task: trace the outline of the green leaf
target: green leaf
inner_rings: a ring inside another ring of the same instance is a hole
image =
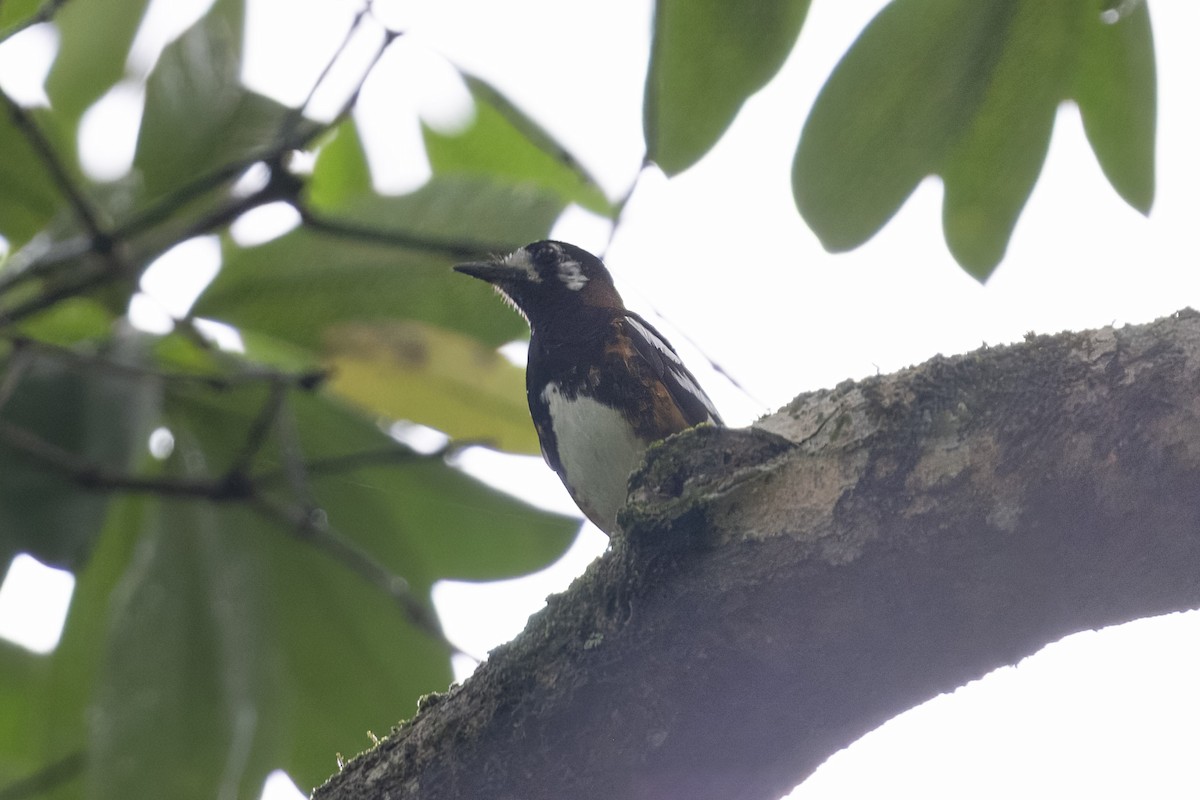
[[[57,450],[116,474],[126,473],[146,457],[146,439],[157,415],[158,397],[154,382],[99,363],[83,363],[31,347],[9,354],[4,367],[20,369],[10,397],[0,415],[0,462],[10,466],[0,472],[0,561],[5,563],[15,553],[25,551],[46,563],[74,570],[86,562],[105,519],[108,496],[86,492],[64,472],[33,457],[44,450]],[[114,362],[130,360],[138,342],[118,342],[108,355]],[[45,444],[26,445],[21,437],[35,436]]]
[[[263,154],[279,135],[293,110],[240,86],[242,3],[223,0],[163,52],[147,83],[145,107],[133,163],[142,179],[145,199],[153,199],[189,180],[195,179],[223,165]]]
[[[940,167],[945,186],[943,219],[946,241],[956,260],[972,275],[983,282],[1002,259],[1016,221],[1035,184],[1047,152],[1059,101],[1066,94],[1082,31],[1082,8],[1089,3],[1068,2],[1044,3],[1037,0],[1024,0],[1017,4],[1005,34],[1005,47],[990,72],[987,90],[976,107],[973,116]]]
[[[541,512],[448,466],[442,459],[400,454],[392,464],[370,463],[348,472],[324,473],[314,478],[314,488],[333,525],[417,586],[424,587],[441,578],[487,580],[511,577],[540,569],[563,554],[579,528],[577,519]],[[298,429],[302,432],[304,452],[311,459],[377,450],[384,441],[393,444],[377,427],[328,398],[310,394],[297,397],[294,407]]]
[[[0,36],[14,26],[23,22],[33,16],[41,4],[38,0],[9,0],[0,4]]]
[[[391,419],[413,420],[438,429],[456,438],[486,441],[506,450],[536,454],[540,449],[526,404],[524,371],[473,338],[416,322],[400,321],[380,324],[351,324],[329,327],[325,339],[325,356],[332,369],[329,389],[363,409]]]
[[[124,496],[115,498],[94,554],[84,569],[76,573],[76,584],[66,622],[58,647],[49,655],[35,655],[0,642],[0,699],[6,712],[0,716],[0,775],[12,779],[24,777],[85,752],[88,709],[109,625],[109,597],[128,564],[147,501],[140,497]],[[37,795],[48,800],[80,797],[83,793],[78,775],[54,790]]]
[[[340,323],[411,319],[464,333],[495,346],[526,334],[527,328],[521,318],[504,307],[488,288],[450,271],[456,258],[430,250],[321,233],[301,227],[278,239],[254,248],[238,248],[226,242],[221,272],[195,305],[194,313],[317,350],[326,327]],[[539,190],[463,178],[438,178],[413,194],[396,197],[369,196],[345,205],[344,216],[356,224],[399,236],[411,235],[448,240],[515,242],[508,249],[544,236],[563,206],[560,200]]]
[[[66,2],[53,19],[60,33],[59,51],[46,83],[47,94],[55,111],[63,117],[65,126],[73,128],[86,109],[123,77],[129,49],[148,4],[148,0],[107,0],[103,2]]]
[[[8,240],[11,250],[15,252],[36,234],[49,226],[55,216],[66,204],[42,159],[30,144],[24,132],[17,127],[9,113],[0,113],[0,188],[0,234]],[[66,144],[56,115],[41,109],[28,109],[25,111],[60,153]]]
[[[312,208],[322,210],[338,210],[352,200],[370,194],[372,190],[371,176],[364,148],[353,119],[347,119],[334,129],[330,139],[321,146],[310,178],[306,187],[308,201]]]
[[[266,543],[275,539],[271,531],[209,503],[162,503],[156,503],[144,521],[133,558],[110,602],[111,627],[90,708],[87,780],[89,795],[101,798],[160,797],[190,798],[253,796],[282,754],[278,645],[268,611],[271,604]],[[200,461],[203,455],[177,440],[185,460]]]
[[[1108,25],[1096,14],[1086,19],[1073,97],[1078,103],[1086,134],[1101,166],[1113,187],[1129,204],[1146,215],[1154,202],[1155,183],[1156,75],[1153,40],[1147,2],[1138,2],[1129,13]]]
[[[616,212],[613,204],[606,198],[594,179],[562,145],[491,85],[476,77],[462,73],[475,102],[475,117],[470,127],[458,134],[441,134],[422,122],[425,147],[434,173],[440,175],[470,175],[519,183],[528,181],[557,194],[566,202],[573,202],[600,215],[611,216]]]
[[[1017,217],[1041,168],[1057,104],[1069,90],[1085,18],[1097,11],[1089,0],[1043,3],[1038,0],[1008,0],[984,4],[960,0],[898,0],[886,6],[866,28],[827,81],[806,122],[793,167],[793,189],[800,212],[829,251],[853,249],[877,233],[926,175],[941,174],[946,184],[945,223],[947,241],[956,257],[975,277],[985,278],[1000,260]]]
[[[724,0],[658,0],[655,9],[654,33],[644,101],[644,126],[649,158],[671,176],[691,167],[714,145],[733,120],[744,101],[774,77],[794,45],[809,7],[809,0],[761,0],[751,3],[735,3]]]
[[[84,341],[101,342],[110,336],[116,319],[115,315],[93,299],[85,297],[71,297],[53,305],[45,311],[23,321],[19,327],[21,335],[41,342],[62,346],[73,345]]]

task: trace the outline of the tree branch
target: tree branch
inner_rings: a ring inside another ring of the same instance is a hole
[[[1149,325],[1033,338],[1020,345],[988,349],[800,397],[750,430],[697,427],[651,450],[620,519],[625,532],[568,592],[553,599],[519,638],[499,649],[463,686],[454,688],[315,792],[316,799],[479,797],[774,800],[805,779],[829,756],[898,713],[1019,659],[1068,634],[1200,605],[1200,400],[1200,314],[1190,310]]]

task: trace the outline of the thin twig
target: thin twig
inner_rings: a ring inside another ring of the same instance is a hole
[[[239,499],[243,492],[234,481],[223,479],[217,481],[166,477],[147,477],[115,472],[47,440],[26,428],[0,420],[0,441],[42,465],[59,473],[85,489],[100,491],[118,491],[136,493],[149,493],[162,496],[199,498],[217,501]]]
[[[87,236],[76,236],[69,239],[42,246],[38,252],[30,252],[38,248],[33,242],[28,243],[19,250],[5,263],[4,270],[5,275],[0,280],[0,296],[12,290],[58,265],[78,260],[92,251],[92,239]]]
[[[520,246],[510,243],[485,243],[466,240],[448,241],[416,234],[380,229],[344,220],[336,220],[325,217],[303,206],[297,206],[303,224],[311,230],[331,236],[384,245],[438,252],[452,258],[467,258],[476,257],[483,253],[510,252]]]
[[[651,305],[652,312],[674,326],[680,338],[688,342],[706,361],[712,369],[723,377],[751,401],[766,409],[768,405],[753,394],[734,376],[712,357],[691,337],[683,329],[671,322],[670,318]],[[622,221],[627,207],[647,168],[652,163],[644,158],[643,165],[627,190],[615,204],[616,212],[608,239],[601,253],[601,256],[610,248]]]
[[[93,240],[93,249],[100,253],[109,253],[112,248],[112,238],[102,229],[96,211],[74,182],[53,146],[46,138],[37,124],[24,108],[0,88],[0,99],[5,105],[12,120],[35,151],[56,184]]]
[[[264,402],[247,433],[241,449],[229,469],[230,473],[248,474],[255,458],[258,456],[275,426],[285,400],[286,386],[281,382],[275,381],[270,383],[269,397]]]
[[[86,764],[86,758],[82,750],[78,750],[46,765],[31,775],[14,781],[0,789],[0,800],[23,800],[48,794],[54,789],[78,777],[82,772]]]
[[[31,362],[28,349],[22,341],[16,341],[11,344],[12,350],[3,377],[0,381],[0,413],[15,391]]]
[[[322,551],[368,583],[388,595],[401,609],[412,625],[435,640],[452,655],[464,655],[474,659],[447,639],[436,616],[413,594],[407,581],[389,570],[366,552],[341,536],[329,525],[324,512],[292,508],[257,494],[250,499],[250,507],[266,518],[285,525],[295,533],[299,539]]]
[[[269,369],[248,370],[218,375],[212,375],[156,369],[152,367],[118,361],[102,353],[84,353],[73,348],[20,336],[8,337],[14,348],[26,348],[31,351],[75,365],[100,368],[110,373],[135,378],[153,379],[168,383],[196,384],[219,391],[229,390],[237,386],[256,383],[284,383],[305,390],[312,390],[327,376],[323,370],[319,370],[291,373]]]
[[[303,462],[303,467],[309,476],[337,474],[353,471],[365,467],[396,464],[416,461],[441,460],[450,447],[443,448],[431,453],[421,453],[399,445],[388,447],[349,453],[342,455],[308,460]],[[286,477],[284,468],[256,473],[256,481],[264,483],[272,483]]]
[[[15,24],[0,35],[0,44],[24,30],[38,24],[49,22],[68,0],[46,0],[33,15]]]
[[[334,66],[346,50],[365,17],[371,10],[372,3],[368,0],[356,14],[342,41],[315,80],[301,104],[284,120],[282,130],[289,133],[303,117],[303,113],[311,103],[316,93],[328,77]],[[361,80],[365,81],[365,74]]]
[[[100,286],[118,277],[115,271],[108,269],[100,269],[86,273],[45,292],[36,295],[6,310],[0,310],[0,329],[20,321],[52,306],[65,299],[73,297]]]

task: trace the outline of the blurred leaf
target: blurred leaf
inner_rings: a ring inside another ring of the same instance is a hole
[[[55,304],[43,312],[23,321],[20,327],[20,334],[40,342],[62,346],[72,345],[82,341],[99,341],[108,337],[111,333],[116,317],[93,299],[82,297],[72,297]]]
[[[422,590],[441,578],[485,580],[511,577],[539,570],[563,554],[580,526],[577,520],[536,510],[525,503],[493,489],[447,465],[442,459],[410,455],[405,457],[402,452],[392,464],[364,466],[353,470],[314,477],[314,488],[333,525]],[[308,459],[375,451],[384,443],[397,446],[374,425],[320,395],[297,395],[294,410]]]
[[[539,446],[525,400],[524,371],[476,339],[417,322],[397,321],[377,324],[349,324],[330,327],[325,336],[325,356],[333,371],[328,388],[360,407],[387,418],[419,421],[459,439],[483,440],[510,451],[538,454]]]
[[[184,566],[215,576],[232,570],[233,577],[219,581],[191,578],[198,590],[209,591],[208,614],[218,614],[222,603],[248,617],[234,627],[257,639],[241,657],[272,666],[271,686],[248,694],[257,713],[253,747],[285,754],[274,762],[309,787],[334,771],[333,753],[353,753],[367,746],[365,730],[383,731],[414,710],[419,695],[448,685],[448,656],[425,636],[414,631],[387,596],[285,529],[224,505],[212,527],[191,528],[181,508],[162,518],[172,537],[212,537],[214,542],[183,556]],[[378,427],[317,393],[292,393],[289,407],[309,474],[314,499],[338,534],[405,579],[416,596],[426,601],[433,582],[440,577],[493,578],[531,571],[560,556],[572,539],[578,522],[542,513],[482,485],[435,458],[420,456],[392,441]],[[240,447],[267,393],[263,385],[246,385],[220,393],[179,390],[168,399],[173,431],[193,431],[209,474],[221,471]],[[276,476],[268,491],[283,502],[296,503],[273,443],[256,458],[255,474]],[[251,742],[210,726],[199,731],[215,737],[207,747],[230,748],[236,743],[251,760]],[[319,467],[330,460],[387,449],[395,454],[391,459],[367,458],[334,470]],[[209,655],[194,654],[208,669],[228,670],[220,649],[210,642]],[[166,637],[181,647],[205,647],[199,621],[184,630],[200,630],[196,637]],[[186,578],[172,571],[153,579],[161,585],[179,586]],[[181,690],[201,692],[213,679],[196,677]],[[145,675],[145,685],[171,685],[172,677]],[[168,721],[147,717],[144,725],[165,725]],[[214,572],[219,557],[234,561]],[[220,645],[231,652],[243,649],[240,645]]]
[[[156,503],[143,522],[135,554],[110,603],[110,628],[89,714],[88,795],[101,798],[171,797],[184,798],[255,796],[269,770],[281,761],[279,690],[279,649],[268,613],[270,588],[263,579],[269,567],[262,544],[277,537],[260,523],[231,524],[238,516],[210,503]],[[177,429],[181,461],[202,462],[202,455],[189,449],[186,432]],[[163,735],[167,731],[187,731],[187,735]]]
[[[573,202],[600,215],[612,216],[616,211],[591,176],[562,145],[491,85],[476,77],[462,73],[475,102],[475,118],[467,129],[457,134],[443,134],[422,123],[425,146],[434,173],[440,175],[469,175],[518,183],[528,181],[557,194],[566,202]]]
[[[338,125],[332,133],[332,138],[321,146],[310,178],[306,185],[307,198],[313,209],[336,210],[355,198],[370,194],[372,190],[371,176],[364,148],[353,119],[347,119]]]
[[[413,319],[464,333],[495,346],[525,334],[528,330],[520,317],[504,307],[488,288],[450,271],[455,258],[428,250],[312,231],[302,227],[259,247],[239,248],[226,242],[221,272],[195,305],[194,313],[317,350],[326,327],[338,323]],[[545,236],[563,203],[541,191],[462,178],[438,178],[413,194],[396,197],[366,196],[345,206],[344,216],[357,224],[402,236],[408,233],[452,241],[461,236],[473,241],[517,242],[516,246]]]
[[[1086,19],[1073,97],[1078,103],[1085,131],[1101,166],[1113,187],[1129,204],[1147,215],[1153,203],[1155,186],[1156,73],[1152,32],[1147,2],[1134,3],[1132,10],[1112,24],[1105,24],[1097,14]]]
[[[32,17],[41,5],[40,0],[8,0],[0,4],[0,36],[14,26],[19,24]]]
[[[15,359],[26,359],[26,366],[0,415],[0,421],[13,430],[34,434],[50,445],[116,473],[127,472],[146,455],[146,439],[158,413],[157,385],[139,376],[124,375],[101,364],[85,364],[34,349],[9,355],[5,367],[10,369]],[[109,496],[82,491],[80,486],[61,471],[44,465],[20,448],[0,439],[0,463],[17,466],[0,472],[0,561],[6,562],[15,553],[25,551],[48,564],[76,570],[86,562],[105,519]],[[130,359],[137,342],[117,343],[108,356],[118,361]]]
[[[1041,168],[1057,104],[1068,92],[1084,23],[1097,9],[1089,0],[1042,3],[1037,0],[1013,0],[984,4],[960,0],[899,0],[886,6],[866,28],[827,81],[806,122],[793,168],[793,188],[799,209],[827,249],[836,251],[854,248],[876,234],[926,175],[940,173],[946,183],[945,224],[947,241],[959,262],[978,278],[985,278],[1003,255],[1011,230]]]
[[[0,642],[0,694],[5,712],[0,718],[0,774],[21,778],[84,750],[89,704],[109,625],[109,597],[128,564],[147,501],[140,497],[115,497],[95,551],[85,568],[76,574],[76,585],[59,646],[48,656],[29,654]],[[82,797],[82,782],[78,777],[53,790],[37,795],[48,800]]]
[[[644,126],[649,158],[671,176],[692,166],[711,148],[730,125],[744,101],[774,77],[794,45],[808,10],[809,0],[760,0],[750,3],[733,3],[720,0],[657,0],[655,7],[654,34],[644,100]]]
[[[45,657],[27,652],[5,640],[0,640],[0,707],[5,710],[0,716],[0,787],[5,787],[17,781],[24,779],[55,759],[45,753],[46,727],[43,705],[50,680],[50,661]],[[0,566],[0,581],[8,566],[7,562]],[[59,757],[68,754],[70,749],[64,748]]]
[[[146,198],[152,199],[188,180],[195,179],[222,165],[263,154],[277,138],[292,110],[274,101],[245,89],[239,82],[241,63],[241,28],[243,12],[240,1],[222,0],[203,18],[164,50],[147,83],[145,108],[133,164],[142,177]]]
[[[8,240],[11,251],[16,251],[40,231],[47,227],[56,214],[66,203],[40,156],[30,145],[25,135],[15,124],[10,113],[0,113],[0,234]],[[60,153],[67,143],[58,125],[58,117],[43,109],[26,109],[26,112]]]
[[[88,2],[66,2],[54,17],[60,36],[58,53],[46,82],[47,94],[56,113],[63,118],[65,126],[73,128],[86,109],[123,77],[129,49],[148,4],[148,0],[106,0],[102,2]]]

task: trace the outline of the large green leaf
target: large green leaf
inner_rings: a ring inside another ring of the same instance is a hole
[[[441,458],[420,456],[392,440],[376,424],[323,393],[299,392],[292,394],[288,411],[294,417],[299,446],[308,463],[343,459],[354,454],[388,452],[388,458],[372,458],[334,470],[315,469],[309,477],[313,492],[332,523],[349,539],[417,587],[427,587],[440,578],[496,579],[535,571],[559,556],[568,546],[578,525],[574,519],[544,513],[486,486],[447,465]],[[254,416],[268,399],[266,386],[246,386],[216,394],[190,392],[173,398],[171,406],[187,416],[198,430],[220,429],[222,436],[204,440],[212,470],[221,471],[237,456]],[[260,454],[257,470],[275,476],[273,486],[278,497],[288,500],[290,485],[274,445]]]
[[[272,533],[210,503],[156,503],[143,522],[134,556],[110,602],[110,628],[89,712],[88,795],[99,798],[173,797],[190,798],[253,796],[270,768],[282,762],[278,645],[268,611],[271,587],[263,579],[267,569],[265,542],[274,542]],[[202,462],[200,454],[181,442],[183,460]],[[187,735],[163,735],[167,730]]]
[[[682,172],[701,158],[724,133],[747,98],[768,82],[782,65],[795,42],[807,12],[810,0],[757,0],[745,4],[721,0],[658,0],[655,7],[654,34],[644,102],[644,126],[649,158],[670,175]]]
[[[434,173],[441,175],[470,175],[521,183],[527,181],[557,194],[566,202],[573,202],[598,214],[610,216],[616,212],[592,177],[563,146],[490,84],[476,77],[463,73],[475,104],[475,117],[469,128],[457,134],[442,134],[422,123],[422,129],[427,153]]]
[[[7,427],[8,437],[0,436],[0,463],[7,465],[0,473],[0,562],[6,563],[16,552],[28,552],[43,562],[74,570],[84,564],[105,521],[108,496],[86,492],[68,475],[30,455],[49,447],[118,475],[129,471],[146,456],[146,438],[158,414],[158,386],[144,377],[125,374],[103,363],[82,363],[34,348],[8,356],[3,367],[21,369],[6,405],[0,412],[0,421]],[[113,361],[130,360],[140,345],[135,341],[117,342],[106,356]],[[26,445],[24,440],[4,441],[22,435],[33,435],[47,444]]]
[[[133,164],[141,176],[146,199],[151,199],[223,165],[264,153],[279,135],[292,110],[272,100],[249,91],[240,84],[242,4],[236,0],[220,0],[208,14],[164,50],[147,83],[145,107]]]
[[[301,227],[278,239],[254,248],[239,248],[226,241],[222,270],[197,303],[193,312],[317,350],[328,325],[412,319],[465,333],[495,346],[523,335],[527,328],[518,316],[502,306],[487,287],[451,272],[452,256],[416,246],[408,247],[351,236],[335,236]],[[369,196],[342,205],[344,216],[357,224],[402,236],[438,237],[451,243],[458,236],[470,241],[516,242],[512,247],[543,237],[562,206],[561,201],[537,189],[505,186],[468,178],[438,178],[413,194],[396,197]]]
[[[1147,2],[1120,5],[1132,5],[1131,9],[1111,23],[1100,20],[1086,20],[1075,86],[1071,95],[1078,103],[1087,136],[1100,164],[1113,187],[1131,206],[1148,215],[1153,202],[1155,182],[1156,77],[1153,39]]]
[[[149,0],[109,0],[101,1],[66,2],[53,18],[61,36],[58,55],[47,79],[46,90],[54,108],[72,128],[87,108],[123,77],[129,49]]]
[[[336,768],[335,754],[356,752],[368,745],[367,730],[384,731],[414,710],[419,695],[448,685],[447,653],[411,626],[386,594],[282,525],[230,504],[143,499],[122,502],[120,524],[111,524],[81,579],[61,648],[47,662],[0,651],[0,674],[39,702],[16,704],[22,726],[0,726],[0,774],[26,775],[37,758],[43,763],[83,747],[87,753],[86,794],[99,798],[255,796],[268,770],[283,767],[304,786],[315,785]],[[438,459],[418,456],[389,440],[377,427],[309,392],[294,395],[284,416],[298,433],[300,449],[312,465],[310,490],[337,533],[402,577],[424,603],[437,577],[494,578],[535,569],[561,554],[572,538],[575,521],[542,514],[461,474]],[[239,453],[269,389],[254,382],[219,391],[201,382],[171,383],[167,418],[178,442],[165,475],[212,477]],[[322,460],[386,447],[396,452],[395,464],[368,460],[343,470],[322,470]],[[252,463],[261,480],[278,472],[278,452],[290,450],[272,440]],[[287,478],[265,484],[269,496],[297,504]]]
[[[1146,206],[1152,187],[1153,78],[1148,21],[1139,9],[1119,33],[1105,32],[1096,0],[1065,0],[1055,3],[1015,0],[982,4],[963,0],[898,0],[885,7],[860,36],[826,83],[805,125],[793,167],[793,188],[799,210],[829,251],[853,249],[877,233],[925,176],[939,173],[945,184],[944,225],[947,242],[956,259],[974,276],[984,280],[1003,257],[1011,232],[1042,167],[1059,101],[1077,93],[1097,153],[1118,190]]]

